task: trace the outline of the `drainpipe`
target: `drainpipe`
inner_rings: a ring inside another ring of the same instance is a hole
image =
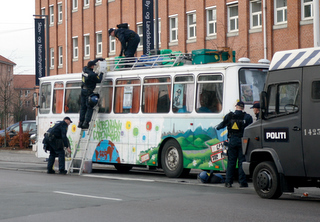
[[[263,1],[263,34],[264,50],[264,59],[267,59],[267,43],[266,28],[266,9],[267,9],[266,5],[266,1],[264,0]]]
[[[313,7],[314,15],[313,27],[314,35],[314,47],[319,47],[319,42],[320,44],[319,37],[319,0],[315,0],[313,1],[314,3],[314,9]]]

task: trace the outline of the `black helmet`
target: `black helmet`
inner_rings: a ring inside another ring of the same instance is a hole
[[[88,98],[88,104],[92,107],[96,106],[98,102],[99,98],[99,94],[91,94]]]

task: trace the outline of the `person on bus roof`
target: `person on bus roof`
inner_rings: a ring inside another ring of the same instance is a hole
[[[228,155],[227,171],[226,174],[225,186],[229,188],[232,187],[233,181],[234,172],[236,167],[237,161],[238,159],[238,163],[239,179],[240,187],[248,187],[248,182],[247,184],[246,176],[242,168],[242,164],[245,160],[245,157],[242,152],[242,144],[241,139],[243,136],[244,128],[251,124],[253,121],[252,116],[243,111],[244,109],[244,102],[240,101],[236,103],[236,108],[235,112],[230,112],[225,116],[223,120],[216,128],[218,130],[222,129],[227,126],[229,140],[227,153]]]
[[[135,32],[134,31],[127,28],[121,28],[117,29],[111,28],[108,31],[110,36],[116,37],[121,43],[121,51],[119,56],[125,55],[125,57],[134,57],[134,55],[137,49],[140,39],[139,35]]]
[[[103,58],[99,58],[92,61],[89,61],[87,65],[83,69],[82,75],[81,98],[80,116],[79,121],[78,127],[84,129],[88,129],[91,119],[93,112],[93,108],[89,103],[88,99],[91,94],[92,94],[96,87],[96,84],[101,82],[103,78],[103,73],[98,74],[93,71],[94,65],[99,61],[103,61]]]

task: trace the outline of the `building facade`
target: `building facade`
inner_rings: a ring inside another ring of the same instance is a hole
[[[218,49],[222,47],[229,47],[236,52],[236,59],[243,57],[250,58],[253,63],[263,58],[270,60],[276,51],[309,47],[313,47],[313,20],[314,2],[310,0],[237,0],[158,0],[159,34],[159,49],[169,49],[173,51],[190,52],[197,49]],[[83,67],[91,60],[98,57],[114,57],[120,55],[121,43],[108,35],[108,29],[122,23],[129,23],[129,28],[137,32],[142,40],[142,8],[143,0],[35,0],[35,11],[37,15],[48,15],[49,24],[50,54],[50,75],[81,72]],[[141,41],[137,51],[137,56],[142,55],[142,43]]]

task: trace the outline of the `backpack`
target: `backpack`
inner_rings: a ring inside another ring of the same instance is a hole
[[[120,23],[122,24],[119,24],[118,23],[117,28],[121,29],[119,28],[125,29],[129,29],[128,23]]]
[[[54,137],[53,131],[62,123],[62,121],[60,122],[56,122],[55,125],[54,125],[48,129],[46,133],[44,134],[44,138],[42,142],[43,144],[43,148],[46,153],[49,149],[49,143],[53,141]]]
[[[232,136],[233,135],[241,137],[243,136],[243,132],[245,127],[245,123],[244,118],[246,113],[244,112],[243,111],[241,115],[235,115],[234,113],[230,112],[229,115],[231,115],[230,121],[227,127],[228,131],[228,137]]]

